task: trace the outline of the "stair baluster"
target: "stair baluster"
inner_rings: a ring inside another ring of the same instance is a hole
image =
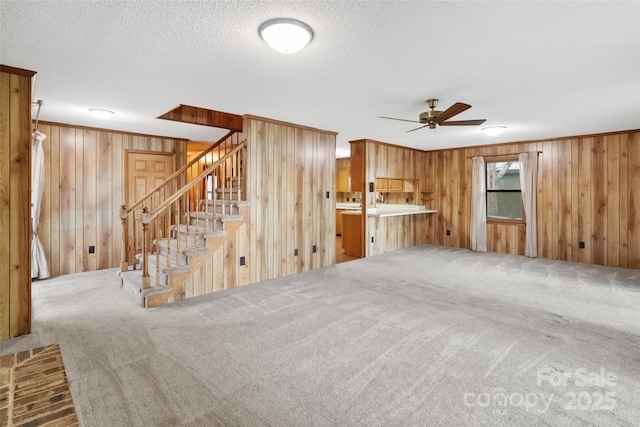
[[[156,187],[154,191],[130,207],[121,206],[120,215],[123,226],[123,255],[121,263],[123,282],[130,276],[129,265],[141,264],[142,282],[137,291],[138,297],[134,296],[143,306],[154,305],[170,300],[173,291],[177,292],[175,298],[181,298],[180,288],[191,272],[205,261],[206,255],[217,249],[223,243],[225,222],[242,220],[239,214],[242,194],[241,183],[242,162],[247,143],[230,136],[209,150],[207,154],[198,156],[201,161],[182,168],[182,177],[174,173],[168,181]],[[129,231],[133,229],[132,246],[127,239]],[[138,220],[136,210],[142,206],[142,216]],[[131,294],[131,285],[127,284],[127,289]],[[208,244],[209,239],[213,239],[213,245]],[[135,256],[136,249],[142,253]],[[238,209],[235,215],[231,210]],[[152,286],[151,275],[154,279]]]
[[[127,232],[128,228],[127,219],[128,215],[127,214],[126,205],[122,204],[120,209],[119,214],[121,220],[121,224],[123,232],[122,246],[121,265],[121,271],[128,271],[128,261],[127,257],[128,249],[128,237],[129,233]]]
[[[143,264],[142,285],[141,289],[143,290],[150,287],[150,278],[148,270],[148,255],[149,251],[148,238],[147,234],[148,226],[151,220],[151,216],[149,212],[147,207],[143,205],[142,210],[141,218],[142,230],[143,234],[142,237]]]

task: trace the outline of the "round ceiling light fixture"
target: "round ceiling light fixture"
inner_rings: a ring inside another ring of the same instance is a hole
[[[94,117],[101,119],[108,119],[112,117],[112,116],[116,114],[114,112],[110,110],[93,108],[88,110],[93,114]]]
[[[313,31],[308,25],[298,20],[287,18],[278,18],[267,21],[260,26],[259,31],[261,38],[275,50],[284,53],[293,53],[298,51],[305,47],[313,38]]]
[[[481,131],[490,136],[497,136],[501,134],[506,130],[506,126],[492,126],[490,127],[486,127],[481,129]]]

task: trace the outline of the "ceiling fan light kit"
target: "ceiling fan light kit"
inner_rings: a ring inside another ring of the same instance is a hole
[[[313,39],[313,32],[308,25],[298,20],[287,18],[278,18],[267,21],[260,26],[259,33],[262,39],[275,50],[284,53],[294,53],[305,47]]]
[[[410,132],[424,128],[435,129],[436,125],[443,126],[471,126],[480,125],[484,123],[486,119],[451,121],[447,121],[452,117],[472,107],[471,105],[459,102],[456,103],[450,107],[443,111],[435,110],[439,100],[434,98],[435,99],[428,99],[426,102],[430,110],[422,113],[419,116],[419,121],[397,118],[380,116],[380,118],[403,121],[418,123],[420,123],[424,125],[406,132]]]

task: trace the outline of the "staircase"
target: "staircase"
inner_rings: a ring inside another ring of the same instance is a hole
[[[232,136],[236,131],[232,131],[209,149],[194,159],[130,207],[122,206],[120,213],[123,224],[123,257],[120,274],[123,289],[142,307],[152,307],[184,298],[184,284],[224,243],[229,235],[236,232],[248,216],[249,203],[241,199],[245,194],[243,172],[243,161],[246,150],[246,142]]]

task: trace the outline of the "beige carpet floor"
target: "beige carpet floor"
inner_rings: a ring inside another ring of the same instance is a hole
[[[141,309],[121,290],[114,270],[72,275],[33,283],[34,334],[0,343],[0,355],[59,342],[81,426],[420,426],[639,425],[640,415],[640,271],[612,268],[430,246],[421,246],[149,309]]]

